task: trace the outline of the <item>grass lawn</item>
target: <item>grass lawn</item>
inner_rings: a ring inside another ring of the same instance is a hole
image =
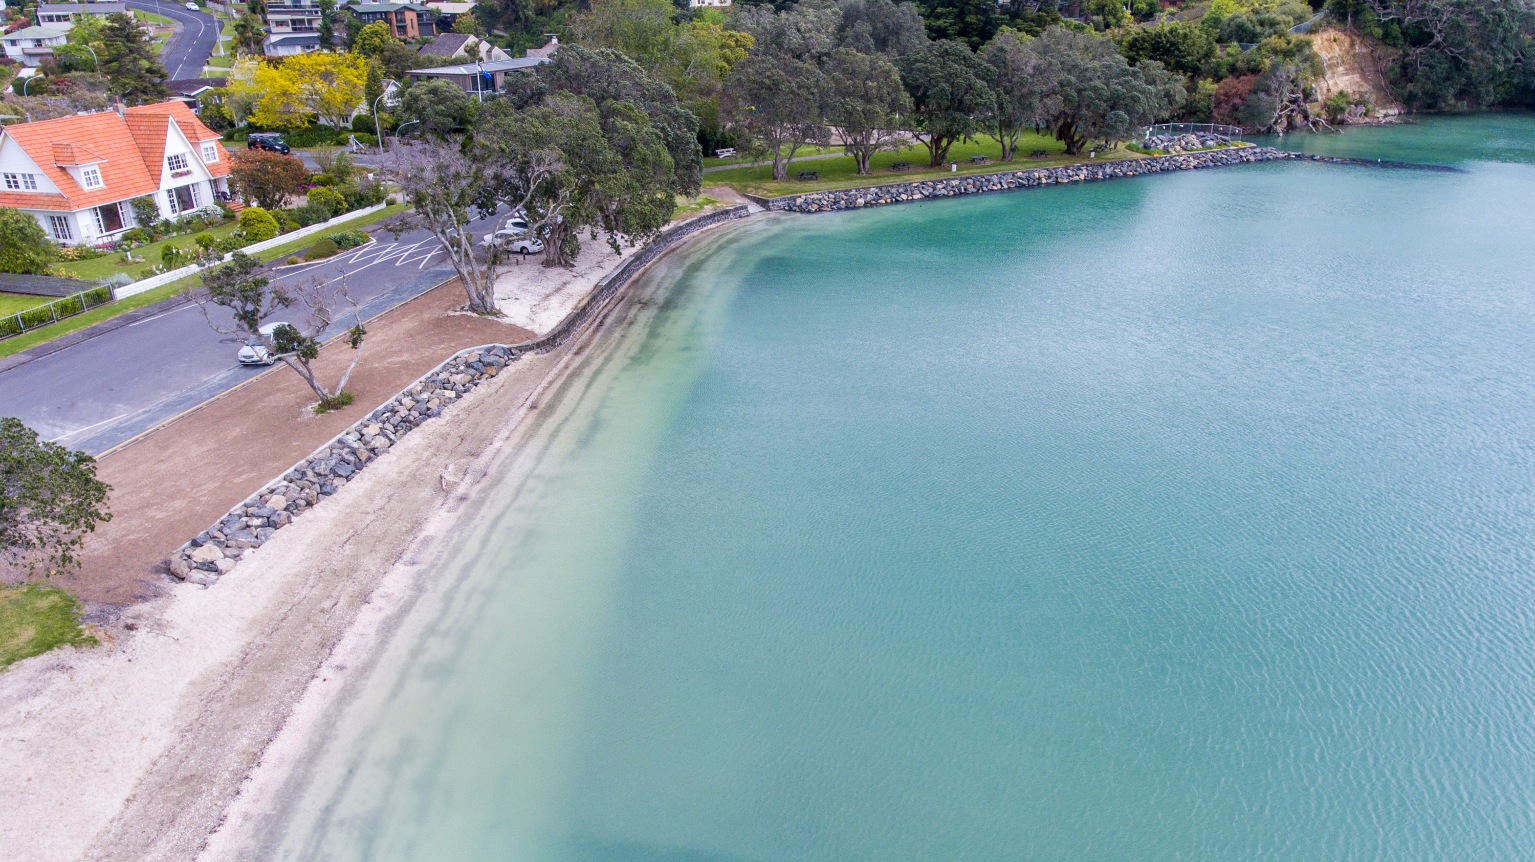
[[[16,354],[24,350],[139,308],[168,299],[200,283],[200,276],[192,275],[179,281],[106,305],[94,308],[84,313],[0,342],[0,358]],[[398,214],[406,208],[403,204],[396,204],[379,211],[335,226],[336,231],[361,228]],[[264,261],[272,261],[306,248],[316,240],[312,236],[297,239],[256,255]],[[190,237],[180,237],[184,241]]]
[[[144,262],[127,264],[123,262],[123,252],[115,252],[92,259],[72,262],[62,262],[55,267],[59,274],[87,280],[105,279],[120,273],[135,279],[149,277],[149,268],[160,263],[163,248],[170,243],[184,250],[195,248],[194,234],[184,234],[158,241],[131,251],[136,258],[142,258]],[[231,234],[238,229],[238,221],[232,220],[225,224],[204,231],[218,238]]]
[[[62,590],[37,584],[24,584],[15,586],[0,586],[0,670],[21,660],[64,645],[96,645],[97,640],[83,631],[80,622],[80,603],[75,597]]]
[[[707,157],[703,158],[703,167],[707,168],[724,165],[741,164],[750,164],[752,159],[744,154],[734,157],[722,159],[721,158]],[[804,156],[825,154],[841,152],[842,147],[830,147],[811,146],[800,148],[796,154],[796,158]]]
[[[797,160],[789,165],[789,181],[773,182],[771,166],[743,168],[706,174],[707,182],[730,185],[739,191],[768,197],[968,175],[1052,167],[1088,161],[1086,156],[1066,157],[1063,144],[1052,138],[1027,134],[1019,142],[1015,159],[1012,163],[1000,162],[1001,144],[989,137],[953,144],[947,161],[959,163],[957,174],[947,168],[929,169],[927,151],[920,145],[902,150],[878,153],[871,161],[871,175],[857,176],[855,160],[848,156],[802,162]],[[1139,158],[1139,155],[1122,148],[1097,155],[1100,160]],[[802,182],[793,179],[801,170],[819,172],[819,180]],[[912,166],[899,172],[890,170],[892,164],[903,161]],[[984,154],[990,161],[971,165],[969,158]],[[1039,159],[1030,156],[1036,150],[1047,154]]]
[[[0,293],[0,317],[12,315],[52,301],[54,298],[20,294]]]
[[[138,10],[133,10],[133,16],[156,25],[156,26],[173,27],[175,23],[169,17],[150,12]]]
[[[686,218],[690,216],[719,206],[721,202],[714,198],[704,194],[694,198],[685,198],[678,195],[672,219],[674,221]]]
[[[221,69],[229,69],[233,67],[235,59],[231,54],[226,54],[222,56],[210,56],[205,66]]]

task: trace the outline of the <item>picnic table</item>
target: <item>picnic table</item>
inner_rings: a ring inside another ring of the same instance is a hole
[[[1047,151],[1043,150],[1036,150],[1031,152],[1031,158],[1042,158],[1047,155]]]
[[[907,161],[897,161],[890,166],[890,170],[895,171],[902,171],[911,168],[911,163]]]
[[[818,171],[809,170],[811,171],[801,171],[797,173],[797,181],[815,181],[819,179],[819,175]]]
[[[736,156],[736,148],[720,148],[715,151],[715,156],[718,158],[731,158]]]
[[[969,158],[969,161],[973,164],[979,164],[988,161],[988,157],[984,155],[974,155]]]

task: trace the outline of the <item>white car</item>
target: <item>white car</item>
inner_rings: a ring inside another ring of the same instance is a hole
[[[506,219],[501,228],[497,233],[508,232],[515,232],[519,234],[525,234],[529,232],[530,228],[529,224],[521,214],[514,214]]]
[[[184,7],[191,11],[200,12],[201,10],[197,3],[189,1],[184,3]]]
[[[505,250],[525,255],[541,253],[544,249],[544,244],[539,238],[527,236],[526,230],[517,230],[504,228],[484,237],[483,243],[487,248],[495,246]]]
[[[252,338],[239,351],[237,357],[240,364],[248,366],[269,366],[275,363],[277,359],[263,342]],[[262,325],[258,331],[264,339],[272,339],[277,329],[288,324],[282,321],[277,321]]]

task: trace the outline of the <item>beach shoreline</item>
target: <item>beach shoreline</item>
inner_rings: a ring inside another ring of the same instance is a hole
[[[0,797],[0,845],[26,859],[241,859],[284,776],[284,753],[304,749],[341,690],[342,668],[364,668],[386,620],[406,605],[421,559],[453,532],[465,505],[497,463],[515,454],[537,424],[539,404],[580,375],[631,316],[638,292],[627,286],[595,301],[597,308],[571,336],[545,353],[526,355],[442,417],[424,424],[316,510],[284,529],[210,589],[183,586],[125,611],[118,630],[95,650],[66,649],[25,662],[0,677],[0,770],[17,779]],[[686,242],[676,241],[637,265],[629,254],[590,281],[593,296],[602,280],[628,263],[632,273]],[[259,764],[265,770],[247,798],[242,791]]]

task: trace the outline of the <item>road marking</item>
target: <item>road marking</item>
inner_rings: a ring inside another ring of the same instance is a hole
[[[128,324],[129,327],[135,326],[154,321],[166,316],[185,310],[193,306],[192,302],[177,308]]]
[[[124,413],[119,415],[85,427],[77,429],[48,441],[52,443],[56,443],[92,430],[104,425],[112,423],[131,415],[131,413]]]

